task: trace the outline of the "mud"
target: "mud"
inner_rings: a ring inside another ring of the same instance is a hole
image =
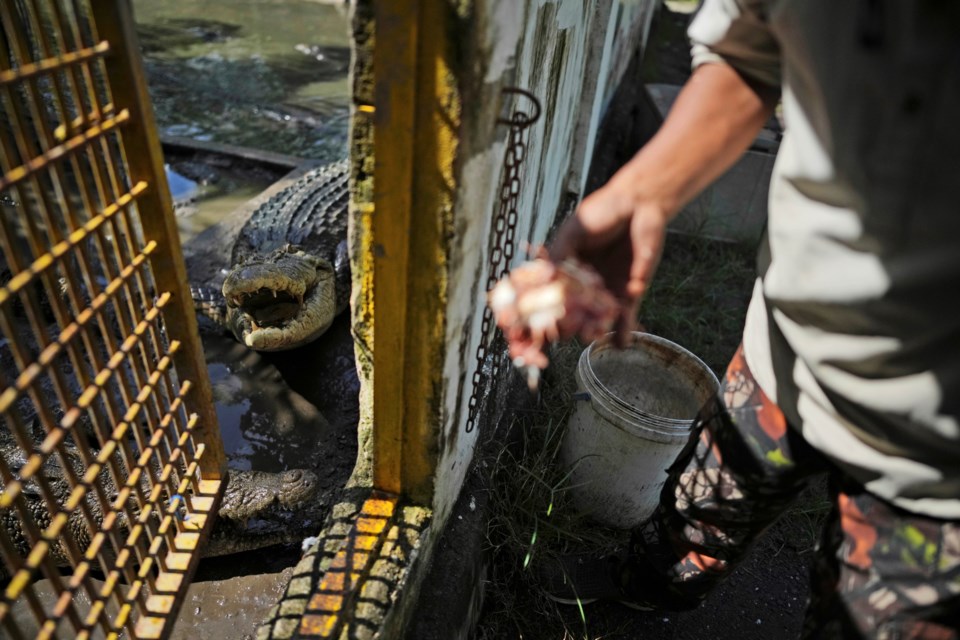
[[[223,219],[231,212],[261,192],[285,172],[281,169],[246,165],[223,156],[215,157],[211,155],[199,159],[193,154],[178,154],[165,150],[168,181],[174,201],[178,227],[182,243],[191,242],[199,233]]]
[[[225,580],[197,581],[190,585],[176,625],[170,640],[212,640],[252,638],[255,629],[282,594],[292,572],[292,567],[278,572],[234,577]]]
[[[279,598],[292,572],[292,567],[277,572],[235,577],[213,581],[196,581],[190,585],[177,622],[170,636],[171,640],[244,640],[252,637],[255,628]],[[12,616],[25,637],[34,637],[39,630],[29,609],[22,598],[12,607]],[[44,608],[52,607],[56,599],[48,580],[42,580],[33,585]],[[89,598],[81,590],[73,599],[81,615],[89,611]],[[52,637],[59,639],[68,640],[76,636],[65,622]],[[104,584],[102,579],[91,578],[92,587],[99,588]],[[108,608],[115,616],[115,605],[111,603]],[[94,637],[104,637],[96,633]],[[1,633],[0,637],[8,637]]]

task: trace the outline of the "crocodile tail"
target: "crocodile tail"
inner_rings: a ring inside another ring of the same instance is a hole
[[[218,290],[212,287],[203,285],[195,285],[191,284],[190,288],[194,304],[195,311],[201,316],[209,319],[218,325],[224,327],[226,326],[226,305],[222,293]]]

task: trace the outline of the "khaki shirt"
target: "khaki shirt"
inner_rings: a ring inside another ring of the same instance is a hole
[[[836,0],[706,0],[690,27],[694,64],[728,63],[749,79],[782,87],[785,132],[771,182],[767,236],[760,253],[760,273],[744,331],[745,356],[763,390],[776,401],[805,439],[873,493],[911,511],[951,519],[960,517],[960,186],[960,2]]]

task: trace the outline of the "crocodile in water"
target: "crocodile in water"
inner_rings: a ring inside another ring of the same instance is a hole
[[[309,470],[296,469],[277,473],[255,471],[231,470],[211,537],[201,551],[204,557],[224,555],[279,544],[298,542],[318,529],[326,510],[318,496],[319,484],[317,476]],[[31,480],[25,484],[21,494],[34,521],[41,531],[51,524],[52,518],[37,481]],[[71,489],[58,456],[47,458],[42,472],[58,505],[65,505],[71,493]],[[19,554],[24,558],[30,551],[30,539],[14,508],[0,509],[0,523]],[[17,474],[27,460],[7,429],[0,429],[0,453],[13,473]],[[81,552],[85,551],[93,536],[80,510],[71,511],[67,525]],[[116,486],[109,471],[105,468],[98,475],[106,500],[113,501],[117,495]],[[103,508],[92,490],[84,499],[98,529],[103,521]],[[67,461],[78,476],[83,476],[84,470],[79,453],[73,447],[65,447]],[[57,564],[67,566],[68,556],[61,540],[51,546],[51,554]],[[126,516],[120,510],[117,524],[123,531],[129,527]],[[136,518],[136,506],[132,498],[128,506]],[[7,578],[0,562],[0,579]]]
[[[215,282],[193,287],[193,295],[198,309],[233,333],[237,339],[249,347],[261,351],[276,351],[296,348],[314,340],[327,330],[336,316],[348,306],[350,291],[350,276],[347,246],[348,162],[344,160],[311,171],[256,209],[240,231],[232,248],[229,272],[219,288]]]

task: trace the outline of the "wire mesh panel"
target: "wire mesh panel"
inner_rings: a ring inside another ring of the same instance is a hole
[[[167,633],[197,559],[197,548],[210,529],[219,497],[224,461],[157,138],[139,60],[128,0],[0,0],[0,248],[0,476],[4,482],[0,502],[0,634],[12,637],[160,637]]]

